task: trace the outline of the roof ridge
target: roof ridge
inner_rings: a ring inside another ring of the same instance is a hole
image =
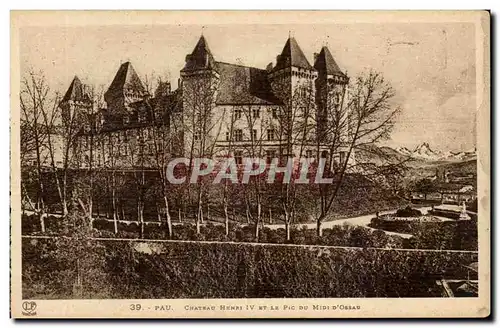
[[[250,66],[240,64],[236,64],[222,61],[214,61],[217,63],[229,65],[241,67],[248,68],[258,69],[259,70],[266,71],[266,70],[261,68]]]

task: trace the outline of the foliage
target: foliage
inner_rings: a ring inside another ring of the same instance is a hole
[[[417,181],[415,184],[413,189],[418,192],[420,192],[426,195],[435,191],[437,191],[437,187],[433,181],[427,178],[423,178],[423,179]]]
[[[244,244],[156,243],[152,242],[137,244],[117,241],[95,242],[96,249],[105,249],[105,267],[109,280],[94,279],[95,286],[104,287],[106,282],[110,286],[101,290],[110,298],[287,298],[374,297],[437,297],[442,296],[434,280],[444,278],[464,279],[468,274],[462,266],[477,261],[477,255],[468,253],[388,251],[349,249],[325,249],[314,247],[255,245]],[[54,241],[44,240],[34,245],[30,240],[23,243],[23,255],[26,264],[23,268],[23,278],[28,272],[30,279],[23,279],[26,289],[25,296],[44,298],[63,298],[71,294],[68,265],[55,250]],[[81,296],[90,298],[90,292]]]
[[[434,249],[478,250],[478,246],[477,223],[477,219],[458,221],[430,222],[400,221],[396,220],[390,221],[374,218],[369,226],[374,228],[403,233],[414,235],[408,240],[404,240],[403,248]]]
[[[420,210],[411,208],[410,206],[405,207],[407,208],[397,210],[396,215],[398,217],[418,217],[422,216],[422,212]]]
[[[478,199],[476,198],[470,201],[466,204],[466,209],[473,212],[477,213],[478,211]]]
[[[62,236],[48,242],[39,239],[23,240],[22,250],[23,276],[23,298],[36,298],[42,295],[46,298],[105,298],[109,295],[111,286],[106,271],[106,246],[91,239],[93,232],[85,228],[85,218],[71,212],[60,224]]]

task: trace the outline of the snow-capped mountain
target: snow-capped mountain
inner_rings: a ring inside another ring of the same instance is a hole
[[[395,150],[400,154],[405,156],[409,156],[413,158],[418,159],[429,161],[463,161],[477,158],[476,157],[476,148],[468,151],[450,151],[442,152],[435,150],[434,151],[426,141],[416,147],[413,151],[405,147],[397,147]]]
[[[425,142],[416,147],[412,154],[412,158],[413,157],[429,160],[438,160],[441,156],[441,154],[431,149],[429,144]]]
[[[414,152],[410,150],[406,147],[397,147],[395,150],[399,153],[403,155],[410,155]]]
[[[476,150],[475,148],[473,149],[468,151],[464,151],[458,152],[448,151],[444,153],[443,154],[441,158],[443,160],[467,160],[476,158]]]

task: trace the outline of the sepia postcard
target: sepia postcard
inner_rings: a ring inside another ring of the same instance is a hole
[[[11,316],[17,319],[62,318],[483,318],[490,316],[490,17],[489,11],[12,11],[11,20]]]

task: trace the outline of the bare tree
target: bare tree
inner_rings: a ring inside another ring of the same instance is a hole
[[[43,180],[43,167],[47,165],[47,153],[46,148],[47,132],[52,130],[52,121],[49,128],[45,127],[44,112],[47,107],[52,108],[56,107],[57,96],[55,99],[51,98],[48,87],[43,74],[30,71],[23,78],[21,83],[20,98],[21,116],[20,114],[21,131],[20,135],[21,157],[21,166],[24,173],[21,183],[23,196],[29,204],[31,209],[40,217],[41,232],[45,232],[45,223],[44,218],[46,211],[46,205],[44,199],[45,190]],[[30,182],[36,185],[35,200],[32,200],[29,191]]]
[[[340,94],[340,98],[333,95],[327,105],[325,117],[319,117],[324,125],[318,133],[317,149],[316,156],[324,161],[326,178],[330,178],[332,183],[317,184],[319,195],[319,210],[316,216],[318,236],[322,234],[321,224],[329,214],[340,189],[344,178],[347,174],[356,172],[367,177],[386,172],[393,172],[385,167],[378,169],[366,170],[366,163],[362,161],[354,160],[354,153],[369,152],[383,156],[377,149],[377,143],[389,137],[396,116],[400,108],[394,108],[392,101],[394,90],[384,79],[380,73],[371,71],[357,77],[347,92],[348,101],[344,103],[345,88]],[[322,155],[326,149],[328,156]],[[339,158],[335,158],[335,154],[340,154]]]
[[[101,110],[105,107],[104,98],[104,86],[89,88],[89,96],[92,102],[92,106],[88,112],[82,113],[82,118],[83,130],[79,135],[78,149],[81,157],[77,161],[84,165],[81,167],[78,184],[80,187],[78,191],[83,195],[75,195],[80,206],[88,218],[90,227],[92,228],[95,192],[94,188],[96,178],[102,173],[101,148],[102,143],[101,122]]]
[[[172,157],[174,147],[180,147],[179,138],[179,134],[180,128],[176,120],[170,120],[170,110],[175,110],[177,105],[175,102],[177,98],[171,97],[168,101],[166,97],[170,94],[170,90],[166,90],[162,95],[160,90],[156,95],[156,106],[151,108],[151,112],[152,126],[153,158],[152,162],[159,175],[160,188],[163,201],[168,236],[171,238],[173,234],[172,218],[170,212],[171,203],[170,199],[173,188],[168,178],[168,165]],[[160,78],[158,84],[160,88],[164,84]]]
[[[313,137],[315,133],[315,116],[316,112],[314,88],[312,80],[297,85],[291,89],[285,81],[275,83],[274,89],[281,90],[279,98],[282,100],[282,105],[277,108],[275,129],[280,146],[279,153],[282,164],[287,165],[288,161],[303,157],[306,147],[313,141]],[[289,181],[283,181],[279,186],[280,201],[284,215],[284,220],[287,240],[291,239],[291,225],[295,222],[297,195],[297,184],[295,183],[299,168],[294,162],[290,172]]]
[[[195,158],[213,158],[217,140],[220,134],[225,113],[214,113],[217,86],[218,80],[214,78],[208,73],[202,73],[208,76],[187,77],[182,83],[183,101],[183,128],[187,153],[189,159],[188,176],[191,177]],[[200,225],[203,221],[203,195],[205,194],[208,183],[206,177],[201,177],[196,185],[195,190],[196,213],[195,218],[197,234],[200,234]],[[191,198],[191,185],[188,186],[188,198]]]

